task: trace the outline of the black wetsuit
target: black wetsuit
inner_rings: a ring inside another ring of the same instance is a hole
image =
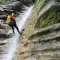
[[[16,28],[19,34],[21,34],[17,26],[15,19],[11,18],[11,22],[10,25],[12,28],[14,34],[14,26]]]

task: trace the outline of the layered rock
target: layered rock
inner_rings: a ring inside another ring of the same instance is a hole
[[[22,8],[22,4],[20,2],[16,1],[10,2],[12,1],[4,3],[1,5],[0,6],[0,60],[3,60],[7,53],[9,48],[12,43],[12,41],[10,41],[12,37],[11,31],[10,33],[8,33],[11,29],[12,28],[7,25],[9,24],[6,24],[6,19],[8,14],[13,12],[18,13],[16,12],[20,12],[20,11]],[[19,14],[15,14],[17,15]],[[12,7],[12,8],[11,9],[11,7]],[[17,7],[17,8],[16,9],[16,7]]]
[[[57,7],[60,7],[60,2],[57,1],[59,0],[48,0],[50,1],[46,0],[37,0],[32,12],[32,13],[27,22],[25,28],[25,30],[21,38],[21,44],[20,42],[21,46],[20,44],[21,49],[20,47],[18,54],[17,52],[18,57],[17,60],[21,60],[19,59],[24,60],[60,60],[60,40],[59,42],[60,38],[60,24],[58,24],[60,19],[59,17],[60,15],[59,16],[60,9]]]
[[[32,53],[34,57],[38,60],[60,60],[60,43],[59,45],[60,41],[60,24],[56,24],[54,25],[40,30],[35,31],[29,38],[30,39],[32,44],[33,44]]]
[[[10,47],[13,43],[12,42],[12,36],[13,38],[12,34],[9,33],[8,35],[8,33],[11,29],[5,22],[8,14],[10,13],[11,14],[13,12],[17,13],[16,14],[16,16],[22,12],[24,9],[25,11],[25,4],[19,1],[13,0],[9,0],[5,3],[2,3],[1,7],[0,5],[0,20],[3,22],[0,22],[0,27],[1,25],[0,29],[1,27],[0,32],[0,60],[4,60],[4,56],[6,58],[7,53]],[[15,58],[15,57],[14,56],[14,58]]]

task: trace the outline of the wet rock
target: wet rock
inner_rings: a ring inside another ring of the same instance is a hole
[[[60,20],[60,18],[56,17],[59,16],[60,16],[60,11],[59,6],[60,8],[60,2],[57,1],[59,0],[37,0],[37,1],[34,8],[33,9],[32,13],[27,22],[25,28],[24,32],[23,32],[21,41],[22,45],[20,45],[21,47],[19,50],[20,53],[23,53],[21,54],[17,54],[20,56],[18,56],[18,60],[21,58],[21,60],[25,60],[32,56],[33,57],[37,59],[35,60],[60,60],[60,22],[57,20]],[[30,41],[29,42],[29,43],[26,42]]]
[[[60,55],[58,55],[60,53],[60,44],[59,43],[60,43],[60,29],[59,29],[60,28],[60,24],[56,24],[52,26],[43,29],[44,29],[38,30],[37,31],[31,35],[30,39],[31,39],[31,43],[33,44],[33,48],[32,49],[34,52],[32,52],[34,55],[36,55],[36,56],[38,59],[39,60],[40,58],[38,58],[38,56],[41,56],[42,58],[41,59],[44,60],[43,58],[47,59],[48,60],[49,57],[49,60],[50,60],[50,57],[52,59],[52,57],[56,59],[57,57],[55,55],[57,54],[57,55],[60,56]],[[42,33],[42,31],[45,31],[46,33],[44,33],[44,32]],[[47,31],[49,30],[49,32],[46,32]],[[55,54],[55,52],[57,53]],[[50,55],[50,54],[52,54]],[[47,56],[45,57],[45,56]],[[41,33],[42,33],[42,34]],[[57,52],[56,52],[57,51]],[[59,53],[58,53],[59,52]],[[36,54],[37,54],[37,55]],[[46,55],[47,54],[47,55]],[[55,55],[54,55],[55,54]],[[58,59],[59,59],[59,58]]]
[[[35,2],[37,0],[16,0],[22,2],[23,4],[29,6]]]
[[[21,9],[22,9],[23,5],[21,2],[17,1],[13,1],[13,3],[11,0],[10,2],[2,4],[1,6],[3,9],[3,11],[15,11],[13,10],[17,11]],[[17,8],[16,9],[16,7],[17,7]]]

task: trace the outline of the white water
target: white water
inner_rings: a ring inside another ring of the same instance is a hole
[[[21,37],[17,32],[15,29],[15,35],[11,38],[11,42],[12,41],[8,50],[8,52],[6,56],[3,60],[12,60],[14,56],[14,54],[17,48],[17,46],[18,42],[17,44],[19,37]],[[20,21],[20,17],[17,17],[18,20],[19,18],[18,24],[19,30],[22,31],[22,29],[23,29],[28,17],[29,17],[32,11],[33,6],[31,7],[30,7],[26,10],[28,11],[25,11],[23,15],[21,20]]]

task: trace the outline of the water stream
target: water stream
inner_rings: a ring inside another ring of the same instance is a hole
[[[8,49],[8,51],[6,55],[2,60],[12,60],[14,56],[14,54],[18,46],[18,41],[20,36],[21,37],[21,35],[19,35],[17,31],[15,29],[15,36],[14,34],[12,38],[10,38],[10,45]],[[15,19],[17,20],[18,19],[17,25],[18,25],[20,31],[22,31],[22,29],[23,29],[28,17],[29,17],[32,11],[33,6],[29,7],[28,7],[26,11],[25,11],[22,16],[21,18],[21,14]]]

